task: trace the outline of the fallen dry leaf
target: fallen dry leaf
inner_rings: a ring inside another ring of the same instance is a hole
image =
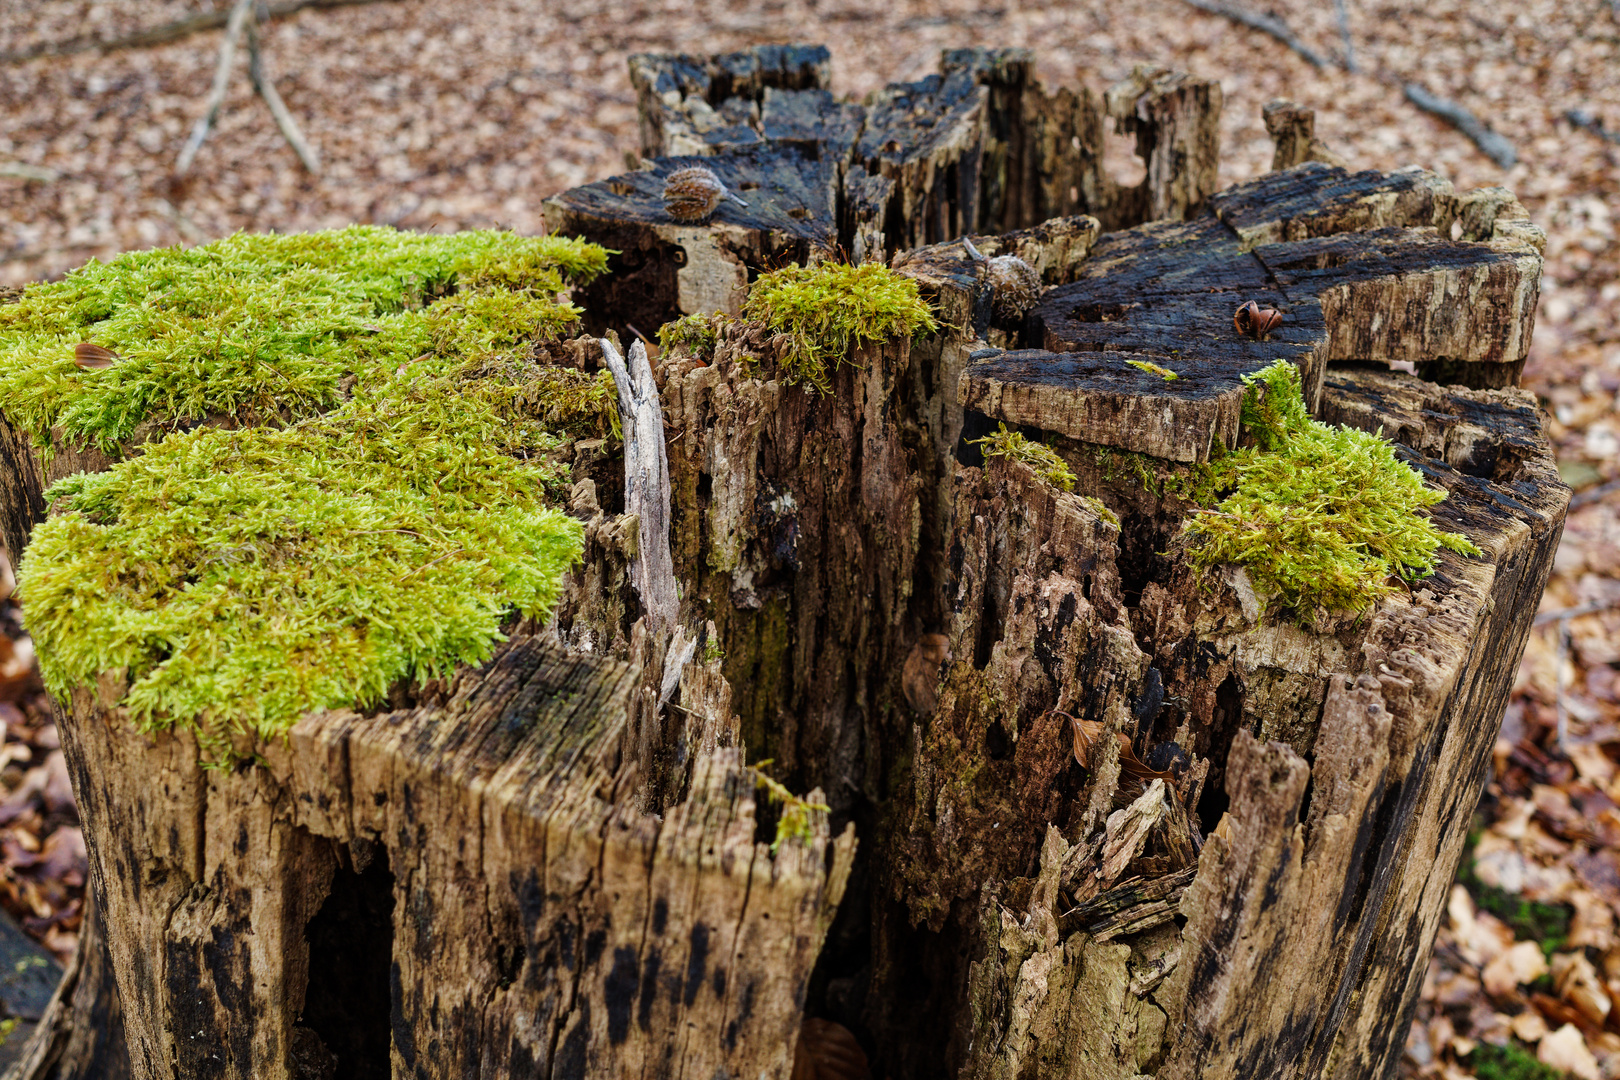
[[[1555,1031],[1543,1037],[1537,1047],[1537,1059],[1549,1067],[1567,1072],[1583,1080],[1603,1080],[1595,1057],[1588,1048],[1580,1031],[1572,1024],[1566,1024]]]
[[[1485,991],[1493,997],[1502,998],[1513,992],[1518,985],[1531,982],[1547,972],[1548,968],[1540,947],[1534,942],[1518,942],[1487,964],[1481,974],[1481,981]]]

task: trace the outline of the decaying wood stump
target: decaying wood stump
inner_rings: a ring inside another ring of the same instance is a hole
[[[678,613],[649,619],[618,445],[580,441],[571,504],[587,542],[553,626],[523,626],[485,667],[397,694],[383,711],[311,713],[251,768],[204,770],[187,735],[140,736],[118,708],[119,675],[76,689],[61,718],[135,1077],[790,1076],[802,1018],[842,1024],[883,1078],[1391,1076],[1567,504],[1533,398],[1517,388],[1540,282],[1540,234],[1506,190],[1458,193],[1433,173],[1358,173],[1313,161],[1217,192],[1218,84],[1145,69],[1108,93],[1040,87],[1027,52],[953,50],[937,75],[846,104],[827,93],[825,50],[774,46],[715,58],[636,57],[643,160],[634,171],[551,199],[547,226],[616,248],[611,275],[576,294],[591,327],[651,332],[679,313],[736,312],[750,278],[789,259],[882,258],[919,284],[941,326],[926,338],[858,344],[821,393],[777,379],[772,332],[741,320],[718,323],[711,350],[674,349],[653,361],[664,420]],[[1433,517],[1478,546],[1363,617],[1277,618],[1242,570],[1194,571],[1180,537],[1191,470],[1242,441],[1242,379],[1281,358],[1293,362],[1318,417],[1384,435],[1446,498]],[[702,162],[750,203],[679,225],[662,208],[663,177]],[[984,254],[1018,253],[1046,287],[1027,318],[999,316],[962,235]],[[41,512],[39,457],[5,428],[6,540],[17,551]],[[817,804],[809,835],[771,847],[772,814],[744,763],[770,757],[779,778]],[[976,441],[1003,423],[1053,447],[1078,479],[1072,493]],[[1135,133],[1148,178],[1123,191],[1101,171],[1103,123]],[[1232,311],[1251,298],[1283,316],[1264,341],[1238,335]]]

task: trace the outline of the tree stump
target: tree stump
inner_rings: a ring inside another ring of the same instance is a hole
[[[653,330],[679,314],[737,313],[748,282],[787,259],[883,258],[930,299],[941,329],[915,339],[857,342],[820,393],[779,377],[782,342],[762,324],[715,319],[711,343],[657,356],[679,608],[672,625],[646,616],[635,560],[645,542],[613,440],[577,443],[571,504],[587,543],[552,626],[519,626],[491,663],[396,695],[377,712],[313,712],[250,768],[205,771],[186,735],[141,736],[121,713],[117,672],[75,690],[61,717],[135,1076],[813,1076],[843,1026],[881,1077],[1391,1076],[1568,502],[1533,398],[1517,388],[1540,282],[1540,234],[1505,190],[1460,193],[1427,172],[1355,173],[1314,161],[1216,192],[1217,84],[1146,69],[1105,94],[1040,87],[1021,51],[950,51],[939,75],[844,104],[826,92],[826,51],[776,46],[723,57],[636,57],[643,151],[637,170],[551,199],[547,226],[616,248],[611,274],[576,294],[590,326]],[[1200,466],[1244,444],[1244,376],[1290,361],[1318,418],[1383,435],[1445,498],[1432,518],[1477,546],[1363,615],[1276,616],[1241,568],[1196,569],[1183,535]],[[750,203],[683,226],[662,209],[663,176],[702,162]],[[987,257],[1016,252],[1041,276],[1044,294],[1023,318],[998,308],[961,234]],[[16,550],[41,511],[39,459],[7,428],[7,538]],[[744,762],[761,760],[810,803],[808,836],[770,844],[774,821]],[[980,441],[1003,425],[1047,446],[1075,478],[1074,491]],[[1135,134],[1148,179],[1123,191],[1101,172],[1103,120]],[[1232,311],[1247,299],[1282,313],[1269,339],[1240,336]]]

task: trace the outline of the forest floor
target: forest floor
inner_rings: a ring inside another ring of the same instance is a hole
[[[117,251],[215,238],[235,230],[302,230],[368,221],[427,231],[496,226],[537,233],[546,195],[620,171],[638,139],[625,58],[645,49],[713,52],[773,41],[826,42],[833,53],[834,89],[853,95],[935,71],[941,48],[974,44],[1034,47],[1043,79],[1103,88],[1144,61],[1221,79],[1224,95],[1222,180],[1235,183],[1267,169],[1271,154],[1260,106],[1282,96],[1316,109],[1318,134],[1355,168],[1429,167],[1464,187],[1508,185],[1548,234],[1546,275],[1525,382],[1549,408],[1562,473],[1579,492],[1498,746],[1497,765],[1438,945],[1402,1069],[1411,1076],[1522,1076],[1533,1058],[1586,1079],[1620,1073],[1620,617],[1620,0],[1523,0],[1510,4],[1345,0],[1355,72],[1347,71],[1334,4],[1260,0],[1328,64],[1318,69],[1274,38],[1176,0],[973,3],[908,0],[786,0],[746,3],[639,0],[497,0],[470,6],[403,0],[303,11],[268,24],[264,36],[267,71],[324,163],[320,177],[306,175],[250,88],[242,56],[216,126],[186,179],[173,177],[174,162],[206,99],[221,35],[215,30],[157,46],[18,58],[75,39],[105,41],[206,9],[211,0],[0,0],[0,286],[42,279]],[[72,947],[83,844],[59,800],[62,769],[37,685],[18,675],[29,649],[20,638],[0,659],[0,849],[0,902],[58,954]],[[1503,170],[1454,128],[1408,105],[1400,87],[1409,81],[1465,106],[1514,144],[1519,162]],[[1111,138],[1108,162],[1123,180],[1141,174],[1125,138]]]

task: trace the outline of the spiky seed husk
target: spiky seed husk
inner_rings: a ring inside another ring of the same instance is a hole
[[[999,318],[1019,320],[1037,301],[1042,290],[1040,275],[1024,260],[1012,255],[1000,255],[989,260],[987,278],[993,290],[993,310]]]
[[[663,194],[666,210],[673,219],[682,222],[698,222],[708,218],[727,195],[725,184],[710,170],[700,166],[680,169],[670,174],[665,183]]]

